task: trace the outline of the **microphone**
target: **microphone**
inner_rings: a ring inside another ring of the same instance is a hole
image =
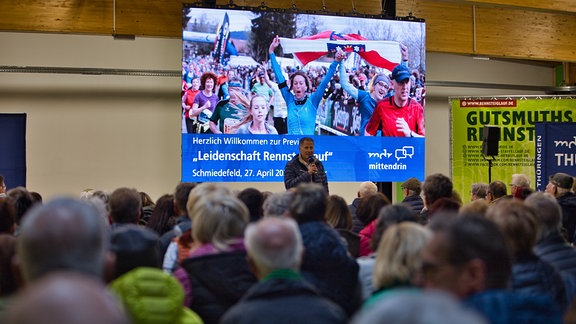
[[[315,161],[314,157],[312,156],[311,155],[308,159],[308,163],[311,164],[313,164]]]

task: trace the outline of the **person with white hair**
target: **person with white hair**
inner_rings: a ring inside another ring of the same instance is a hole
[[[347,319],[342,309],[330,301],[320,296],[314,287],[303,278],[299,271],[304,249],[301,235],[296,222],[289,218],[281,218],[273,217],[264,219],[248,226],[245,232],[245,244],[247,251],[247,259],[251,270],[259,280],[244,296],[241,301],[229,310],[222,319],[221,323],[271,323],[281,318],[283,322],[300,323],[346,323]]]
[[[375,183],[371,181],[366,181],[361,183],[359,187],[357,192],[357,196],[348,207],[349,207],[351,213],[354,226],[353,227],[352,231],[358,234],[365,225],[357,218],[356,214],[356,210],[362,198],[378,192],[378,189]]]

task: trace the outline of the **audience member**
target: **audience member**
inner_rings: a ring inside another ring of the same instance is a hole
[[[124,188],[118,188],[110,194],[109,203],[109,216],[110,222],[113,228],[128,224],[138,224],[142,214],[142,203],[140,193],[134,189]]]
[[[5,233],[10,235],[14,234],[15,228],[15,222],[16,212],[13,205],[7,198],[0,198],[0,234]]]
[[[373,271],[376,257],[376,253],[382,236],[388,227],[403,222],[418,222],[418,216],[413,213],[408,207],[402,204],[393,204],[381,208],[376,223],[376,228],[370,243],[371,248],[374,252],[366,256],[358,258],[357,261],[359,265],[359,279],[362,289],[362,299],[365,300],[371,296],[374,290],[372,283]]]
[[[161,268],[161,258],[158,252],[156,245],[158,239],[158,235],[150,229],[134,224],[127,224],[113,230],[110,240],[110,250],[114,256],[114,267],[113,280],[138,267]]]
[[[344,241],[351,256],[355,258],[359,256],[359,252],[360,236],[352,231],[353,226],[351,214],[344,198],[336,195],[330,195],[328,198],[328,202],[325,217],[326,221],[331,227],[335,229]]]
[[[303,276],[317,288],[322,296],[326,297],[342,307],[349,316],[357,309],[360,300],[359,291],[357,290],[358,278],[358,265],[353,257],[348,255],[346,248],[337,233],[325,223],[324,218],[327,202],[327,192],[318,184],[301,184],[296,189],[294,198],[290,210],[291,216],[298,222],[306,252],[303,261],[301,269]]]
[[[410,178],[401,184],[402,192],[405,198],[402,201],[402,203],[406,204],[412,209],[414,213],[419,214],[424,207],[423,199],[420,195],[421,191],[421,183],[418,179],[414,178]]]
[[[391,204],[389,199],[383,193],[377,192],[377,193],[364,197],[358,207],[357,212],[357,216],[360,221],[366,225],[359,233],[360,237],[360,243],[359,256],[366,256],[373,252],[370,245],[371,240],[376,228],[376,219],[382,207],[386,206]]]
[[[540,229],[540,235],[535,246],[534,251],[537,256],[554,267],[560,274],[563,278],[568,296],[568,302],[570,303],[576,293],[576,250],[566,242],[561,233],[561,224],[562,212],[558,203],[554,197],[548,193],[536,192],[525,199],[524,204],[532,208],[535,212]]]
[[[88,324],[127,324],[131,322],[117,301],[100,281],[88,276],[78,273],[61,271],[48,275],[29,286],[15,297],[6,313],[5,324],[29,324],[44,323],[75,324],[79,323]]]
[[[246,206],[248,209],[250,217],[250,222],[254,222],[262,218],[263,214],[263,206],[262,208],[264,198],[262,192],[255,188],[246,188],[239,192],[237,196]]]
[[[507,197],[507,189],[505,183],[499,180],[497,180],[490,183],[486,198],[488,200],[489,204],[492,204]]]
[[[194,249],[197,248],[199,243],[194,241],[192,234],[192,227],[190,223],[188,229],[181,233],[179,236],[175,237],[169,245],[164,255],[163,264],[164,272],[171,273],[181,265],[182,261],[190,256],[190,252]],[[206,195],[218,192],[227,195],[232,195],[232,191],[228,187],[213,183],[205,183],[194,187],[187,196],[187,200],[185,204],[189,218],[189,222],[192,217],[190,213],[197,201]]]
[[[440,173],[436,173],[426,177],[422,187],[425,208],[422,209],[421,216],[421,220],[422,224],[426,224],[429,218],[428,211],[430,207],[435,202],[439,199],[444,197],[448,198],[452,198],[453,189],[453,185],[451,180],[446,176]]]
[[[489,204],[486,199],[476,199],[467,204],[462,206],[459,211],[459,213],[485,215],[486,212],[489,206]]]
[[[142,225],[146,225],[149,220],[152,213],[155,207],[155,204],[151,197],[145,192],[140,191],[142,192],[139,192],[141,198],[142,206],[142,214],[139,220],[139,224]]]
[[[115,267],[114,279],[110,284],[110,288],[123,304],[124,308],[130,315],[133,323],[202,323],[198,315],[183,306],[184,292],[178,281],[173,277],[160,270],[161,260],[156,247],[158,237],[156,233],[149,229],[135,225],[127,225],[115,229],[111,238],[111,250],[115,257]]]
[[[53,271],[66,270],[87,274],[99,279],[103,279],[103,271],[105,267],[105,256],[107,251],[108,235],[104,222],[94,208],[82,201],[68,198],[59,198],[51,201],[30,211],[22,224],[22,230],[17,243],[17,252],[21,274],[25,282],[31,282]]]
[[[203,183],[197,186],[191,194],[187,205],[192,224],[192,237],[200,246],[190,253],[190,257],[182,261],[181,268],[177,269],[174,274],[181,284],[185,292],[185,305],[197,313],[205,323],[218,323],[222,315],[239,300],[242,296],[257,280],[250,271],[246,259],[246,253],[243,241],[244,230],[249,221],[248,210],[240,200],[232,195],[226,187],[216,184]],[[193,192],[207,190],[208,194],[194,198]]]
[[[146,227],[156,232],[160,236],[161,236],[172,229],[175,226],[177,217],[176,210],[174,203],[174,195],[169,194],[165,194],[156,201],[155,206],[147,223]]]
[[[30,192],[31,197],[32,195],[33,205],[37,204],[41,204],[40,205],[43,203],[43,199],[40,193],[36,192]]]
[[[576,236],[576,195],[572,191],[572,187],[574,183],[574,179],[571,175],[564,173],[557,173],[550,177],[548,185],[546,187],[545,191],[555,196],[562,209],[562,225],[567,235],[569,242],[575,242]]]
[[[512,263],[512,256],[504,236],[496,224],[483,216],[473,215],[462,215],[462,217],[447,217],[439,213],[431,222],[430,228],[434,234],[422,252],[422,269],[424,288],[430,289],[444,290],[463,300],[465,304],[482,314],[492,324],[519,323],[560,323],[561,317],[560,310],[550,297],[544,295],[520,293],[507,290]]]
[[[513,255],[512,271],[509,285],[512,290],[524,293],[546,295],[553,299],[563,311],[567,306],[567,297],[564,284],[560,275],[550,264],[542,260],[533,253],[540,230],[536,214],[531,208],[517,200],[507,199],[490,206],[485,216],[494,222],[500,228],[511,248]]]
[[[267,218],[247,226],[245,237],[245,244],[247,251],[247,258],[251,270],[259,280],[243,297],[240,301],[225,314],[221,323],[271,323],[281,321],[287,323],[347,323],[347,318],[343,311],[338,306],[319,295],[315,288],[304,279],[299,271],[304,251],[302,240],[297,224],[294,220],[287,218]]]
[[[523,189],[529,189],[530,187],[530,181],[526,175],[524,174],[513,174],[511,179],[510,188],[510,195],[515,198],[522,198]]]
[[[174,196],[174,206],[177,217],[175,221],[175,224],[173,229],[165,233],[160,237],[158,245],[159,250],[162,256],[167,252],[168,247],[175,237],[179,236],[186,231],[191,229],[191,223],[186,206],[189,194],[196,185],[196,183],[188,182],[181,182],[176,186]]]
[[[443,197],[437,199],[433,204],[429,206],[428,211],[428,218],[431,219],[433,215],[439,212],[451,212],[458,213],[461,206],[460,202],[453,198]]]
[[[20,227],[22,223],[24,217],[33,205],[33,199],[27,189],[23,187],[15,187],[17,188],[10,189],[7,193],[7,198],[10,203],[14,206],[15,212],[15,225],[16,223],[15,235],[19,235],[21,231],[20,232]]]
[[[473,183],[471,187],[471,190],[470,194],[471,194],[470,200],[472,201],[481,200],[485,200],[488,192],[489,188],[488,184],[484,183]]]
[[[294,192],[290,190],[282,192],[272,193],[266,198],[263,203],[263,213],[264,217],[284,217],[289,216],[289,211],[290,205],[293,199]]]
[[[348,207],[349,207],[353,221],[354,225],[352,231],[355,233],[359,233],[362,228],[364,228],[365,224],[357,218],[357,208],[360,203],[361,199],[369,195],[377,193],[378,191],[376,184],[370,181],[366,181],[361,183],[357,192],[357,196]]]
[[[417,283],[419,271],[421,267],[421,251],[429,239],[431,235],[430,231],[426,228],[419,224],[410,222],[404,222],[391,226],[384,232],[377,249],[372,281],[374,289],[372,297],[366,301],[365,306],[373,306],[380,299],[394,296],[394,292],[399,288],[405,288],[414,287]]]

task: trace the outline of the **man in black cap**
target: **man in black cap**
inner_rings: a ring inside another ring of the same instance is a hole
[[[391,79],[391,84],[394,91],[394,95],[378,103],[371,117],[366,126],[365,135],[370,136],[375,136],[378,130],[382,129],[382,136],[409,137],[423,137],[425,133],[423,108],[418,102],[410,97],[410,91],[411,85],[410,78],[411,72],[405,65],[398,65],[393,69]]]
[[[570,242],[574,242],[574,239],[576,227],[576,196],[572,191],[572,187],[574,183],[574,179],[571,175],[564,173],[557,173],[549,178],[549,182],[546,187],[545,191],[555,196],[562,209],[562,225],[567,235],[567,237]]]
[[[421,183],[418,179],[414,178],[410,178],[401,184],[402,191],[405,197],[402,203],[407,205],[414,213],[419,214],[422,210],[424,206],[423,200],[420,195],[421,191]]]

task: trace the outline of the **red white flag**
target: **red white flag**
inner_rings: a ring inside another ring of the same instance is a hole
[[[291,53],[301,62],[303,66],[325,55],[329,52],[335,52],[339,50],[352,53],[353,52],[357,53],[369,64],[392,71],[395,66],[401,63],[401,58],[400,43],[395,41],[369,40],[357,34],[338,34],[332,31],[325,31],[318,34],[307,37],[294,39],[286,38],[280,38],[280,42],[284,53]]]

